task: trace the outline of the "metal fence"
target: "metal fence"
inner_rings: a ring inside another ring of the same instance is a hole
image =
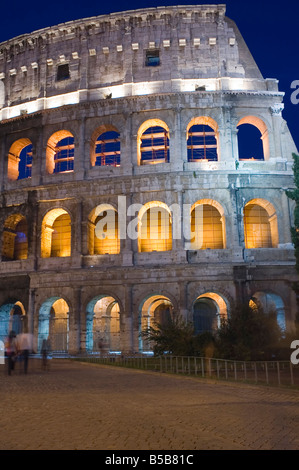
[[[237,361],[200,357],[159,356],[138,356],[106,355],[104,356],[89,356],[77,358],[77,360],[109,365],[153,371],[164,373],[181,374],[206,378],[273,385],[280,385],[299,386],[299,366],[294,365],[289,361]]]

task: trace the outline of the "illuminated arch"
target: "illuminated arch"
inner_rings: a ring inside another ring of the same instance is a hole
[[[200,334],[206,332],[214,333],[221,324],[221,321],[227,318],[228,312],[228,308],[226,300],[220,295],[214,292],[207,292],[197,297],[193,305],[193,320],[195,332],[196,334]]]
[[[54,257],[66,257],[71,255],[71,218],[67,211],[61,208],[53,209],[46,214],[42,222],[41,237],[41,258]]]
[[[91,300],[87,305],[86,326],[86,348],[88,352],[118,352],[121,350],[120,339],[120,306],[118,301],[113,297],[109,295],[99,295]]]
[[[277,215],[274,207],[268,200],[257,198],[249,201],[244,208],[244,228],[245,248],[251,249],[252,248],[268,248],[277,247],[279,242],[277,219]]]
[[[191,208],[191,240],[190,247],[192,250],[205,249],[222,249],[226,248],[226,234],[224,210],[222,206],[217,201],[210,199],[203,199],[196,202]]]
[[[246,116],[241,119],[237,125],[238,131],[239,159],[242,160],[268,160],[270,155],[268,130],[266,125],[264,121],[258,117],[254,116]],[[258,148],[251,151],[249,148],[249,155],[246,149],[247,154],[242,155],[242,135],[241,133],[243,125],[246,125],[250,131],[251,125],[259,131],[259,135],[251,135],[244,141],[244,145],[248,150],[248,146],[252,143],[255,147],[259,145],[261,138],[261,144],[260,149]],[[250,152],[256,153],[251,155]]]
[[[74,137],[71,132],[65,130],[61,130],[54,133],[49,139],[47,143],[46,154],[46,169],[49,174],[57,173],[61,173],[72,172],[74,168]]]
[[[7,173],[8,179],[13,180],[23,179],[31,177],[32,163],[32,142],[27,138],[23,138],[14,142],[11,146],[9,150],[8,157],[8,166]]]
[[[152,201],[143,205],[138,215],[138,248],[139,252],[168,251],[172,250],[172,221],[170,209],[165,203],[158,201]]]
[[[48,298],[41,306],[39,310],[38,327],[38,350],[41,351],[43,340],[50,340],[51,351],[56,352],[64,353],[68,352],[69,334],[69,307],[67,302],[62,298],[58,296],[53,296],[55,297]]]
[[[173,305],[171,301],[167,296],[159,294],[155,294],[147,297],[141,302],[139,309],[139,351],[142,352],[151,351],[152,347],[150,343],[140,336],[140,333],[150,327],[154,327],[156,323],[158,323],[163,326],[171,319],[173,318],[174,313],[174,309]]]
[[[249,303],[252,309],[256,306],[261,308],[265,314],[274,313],[276,314],[277,323],[283,333],[286,329],[285,307],[282,298],[278,295],[271,292],[267,292],[257,291],[252,297]]]
[[[219,160],[220,153],[219,134],[218,124],[212,118],[205,116],[192,118],[187,127],[186,137],[187,143],[187,147],[188,161],[191,162],[203,160],[214,161]]]
[[[148,164],[153,164],[169,162],[169,129],[166,123],[159,119],[151,119],[146,121],[139,127],[137,135],[137,156],[139,165]]]
[[[99,204],[90,214],[88,220],[88,250],[90,255],[111,254],[118,254],[120,251],[120,243],[118,225],[118,213],[112,205],[108,204]],[[104,234],[106,238],[102,238]]]
[[[120,166],[121,153],[120,138],[120,134],[117,128],[111,125],[102,125],[96,129],[92,135],[91,140],[91,149],[90,158],[91,166]]]
[[[27,320],[26,313],[25,309],[23,305],[20,301],[10,301],[0,307],[0,340],[5,342],[5,339],[8,335],[10,331],[15,331],[16,335],[25,331],[26,331],[28,325],[26,321]]]
[[[27,259],[28,255],[28,227],[26,218],[20,214],[12,214],[5,220],[3,229],[2,248],[2,261],[18,260]]]

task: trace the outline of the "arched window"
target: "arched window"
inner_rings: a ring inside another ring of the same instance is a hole
[[[204,200],[200,200],[191,208],[191,240],[190,247],[192,250],[205,249],[221,249],[225,248],[225,231],[223,210],[221,206],[214,201]]]
[[[121,163],[121,151],[120,134],[117,128],[112,125],[108,124],[103,124],[95,129],[91,137],[90,144],[90,160],[91,166],[110,166],[119,167]]]
[[[56,352],[65,353],[68,351],[69,333],[69,307],[67,303],[63,298],[57,297],[51,297],[44,302],[39,310],[38,333],[38,350],[40,351],[42,346],[43,340],[48,340],[50,343],[51,351]]]
[[[172,249],[172,223],[170,210],[166,204],[157,201],[145,204],[139,213],[139,252],[168,251]]]
[[[95,166],[120,166],[120,134],[115,131],[108,131],[101,134],[96,141],[95,154],[96,159],[95,162]]]
[[[109,204],[101,204],[95,208],[89,216],[88,229],[88,247],[90,255],[112,254],[116,254],[120,252],[120,242],[118,230],[118,212]]]
[[[274,207],[267,201],[260,199],[256,199],[248,202],[244,209],[244,225],[245,247],[249,249],[256,248],[268,248],[277,247],[278,241],[277,216]]]
[[[70,132],[65,130],[61,130],[52,135],[47,144],[46,157],[46,165],[48,173],[63,173],[72,172],[74,169],[74,137]]]
[[[262,309],[263,313],[267,315],[267,314],[274,313],[276,316],[277,323],[282,332],[286,331],[286,326],[285,307],[282,298],[278,295],[271,292],[256,292],[251,299],[249,303],[250,307],[253,309],[256,307]]]
[[[30,140],[26,138],[24,138],[16,141],[10,148],[8,155],[8,178],[12,180],[19,180],[31,177],[32,171],[32,144]]]
[[[28,255],[28,230],[26,218],[20,214],[14,214],[7,218],[4,224],[3,232],[2,253],[2,261],[6,261],[27,259]]]
[[[150,164],[155,164],[169,162],[169,130],[167,126],[164,122],[157,119],[153,119],[147,121],[139,127],[137,139],[139,165]]]
[[[16,335],[21,333],[25,331],[28,326],[26,312],[23,305],[20,301],[12,301],[9,303],[5,304],[0,307],[0,340],[4,341],[8,335],[10,331],[14,331]]]
[[[53,209],[44,217],[42,225],[41,250],[41,254],[42,258],[53,257],[67,257],[71,255],[71,220],[69,215],[64,209]]]
[[[208,292],[203,294],[197,298],[193,306],[193,320],[195,332],[196,334],[200,334],[206,332],[213,333],[220,325],[222,320],[227,318],[227,306],[225,301],[222,296],[213,292]]]
[[[218,127],[216,122],[212,119],[208,117],[198,117],[193,119],[188,125],[187,130],[187,146],[188,162],[194,162],[202,160],[217,161],[219,152],[218,135]]]
[[[269,143],[267,126],[265,124],[261,119],[254,116],[246,116],[240,120],[237,127],[238,131],[238,140],[239,160],[252,160],[261,161],[269,159]]]
[[[139,348],[140,352],[149,351],[152,349],[152,345],[140,335],[144,331],[151,327],[155,327],[158,322],[162,327],[167,325],[170,320],[173,319],[173,314],[174,308],[172,303],[169,298],[163,295],[155,294],[156,295],[151,295],[143,300],[140,306],[139,311]]]
[[[106,351],[115,352],[120,351],[120,306],[113,296],[101,295],[90,301],[87,307],[86,324],[86,349],[90,352],[108,352]]]

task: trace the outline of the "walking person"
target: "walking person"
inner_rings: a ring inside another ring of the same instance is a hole
[[[11,373],[14,369],[15,365],[15,361],[17,356],[17,352],[16,335],[14,331],[11,331],[9,334],[7,339],[5,343],[5,355],[7,358],[8,371],[8,375],[11,375]]]
[[[42,368],[45,370],[49,370],[49,359],[50,347],[50,343],[49,338],[47,339],[43,339],[41,350],[42,356]]]
[[[28,370],[28,366],[30,353],[34,352],[33,351],[33,335],[29,333],[21,333],[18,337],[18,348],[20,352],[22,360],[23,360],[24,373],[27,374]]]

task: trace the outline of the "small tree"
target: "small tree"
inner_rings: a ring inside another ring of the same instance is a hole
[[[293,152],[293,161],[294,159],[293,169],[295,189],[293,190],[287,190],[286,193],[289,198],[295,201],[294,220],[294,225],[291,229],[291,236],[295,251],[296,266],[296,270],[299,275],[299,156]],[[299,332],[299,281],[293,283],[293,289],[296,295],[297,307],[297,311],[295,321],[296,335],[298,338]]]
[[[239,305],[232,310],[227,320],[223,321],[216,335],[216,355],[220,358],[240,360],[269,360],[279,347],[281,336],[281,332],[277,322],[276,313],[265,313],[259,308],[252,308],[248,305]]]
[[[194,354],[194,328],[192,324],[187,322],[180,317],[174,316],[175,317],[170,319],[164,324],[158,323],[158,322],[141,332],[141,337],[149,342],[153,344],[153,351],[155,355],[161,355],[165,353],[179,356],[184,355],[190,356]]]

